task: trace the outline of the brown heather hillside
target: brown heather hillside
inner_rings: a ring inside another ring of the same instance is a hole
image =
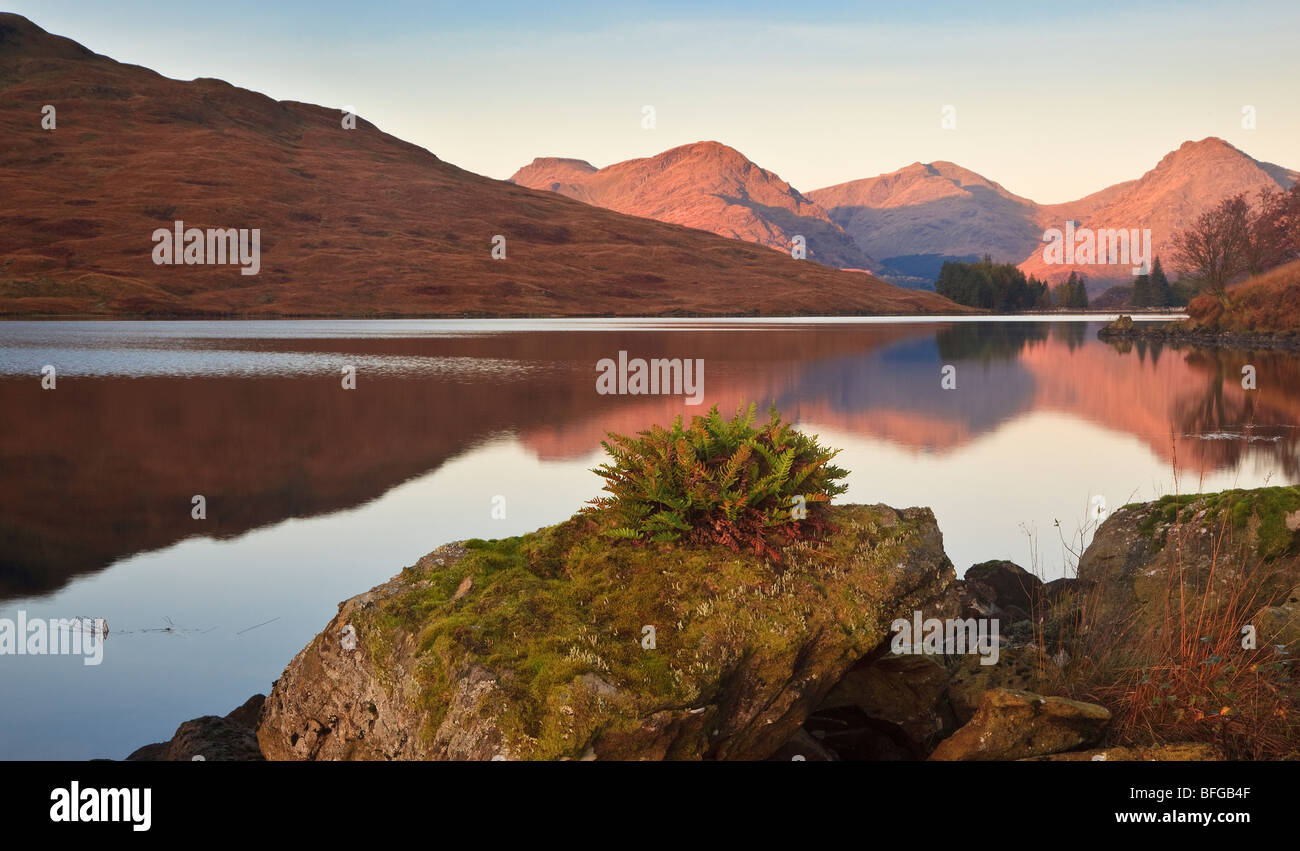
[[[936,313],[962,310],[934,294],[902,291],[865,273],[843,272],[688,228],[625,215],[466,172],[357,118],[355,131],[342,129],[340,110],[271,99],[212,78],[181,82],[100,56],[17,15],[0,14],[0,305],[4,315],[313,316],[784,314]],[[152,233],[177,219],[194,228],[261,228],[261,274],[243,276],[236,265],[154,265]],[[506,236],[507,260],[490,258],[492,237]],[[57,108],[57,129],[41,129],[42,106]]]
[[[510,180],[520,185],[552,191],[611,210],[687,226],[789,252],[795,235],[805,236],[808,259],[840,268],[878,270],[880,265],[845,233],[819,204],[801,194],[775,174],[760,167],[731,147],[712,141],[679,146],[652,157],[625,161],[598,170],[586,161],[560,158],[539,158],[515,173]]]
[[[1228,289],[1229,299],[1226,309],[1215,296],[1205,294],[1194,299],[1188,309],[1189,319],[1184,323],[1189,329],[1244,334],[1288,335],[1300,340],[1300,261],[1293,261],[1245,281]]]

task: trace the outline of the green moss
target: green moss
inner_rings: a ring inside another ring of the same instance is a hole
[[[810,621],[843,631],[856,651],[864,655],[884,637],[879,600],[895,596],[892,566],[914,554],[922,520],[903,518],[889,510],[855,506],[831,510],[841,532],[822,542],[801,543],[786,550],[787,567],[778,574],[768,561],[718,546],[626,542],[602,537],[587,514],[518,538],[465,541],[462,558],[424,558],[405,578],[409,590],[380,601],[366,612],[367,650],[381,660],[393,658],[399,640],[416,641],[418,701],[428,720],[422,734],[431,739],[444,719],[451,689],[465,664],[480,663],[497,677],[505,699],[491,711],[512,752],[534,758],[577,757],[593,732],[611,730],[656,712],[708,705],[726,675],[744,664],[758,681],[775,682],[788,677],[792,650],[808,640]],[[590,673],[618,691],[604,696],[578,679]],[[656,648],[642,648],[644,626],[654,626]],[[459,599],[453,599],[467,576],[472,584]]]
[[[1286,515],[1300,509],[1300,486],[1276,486],[1248,490],[1236,489],[1214,493],[1163,497],[1150,504],[1149,512],[1139,525],[1139,531],[1148,536],[1152,536],[1159,525],[1172,523],[1175,519],[1185,524],[1203,514],[1204,522],[1211,525],[1225,523],[1236,530],[1245,530],[1256,520],[1257,555],[1266,560],[1286,554],[1291,548],[1296,535],[1286,527]]]

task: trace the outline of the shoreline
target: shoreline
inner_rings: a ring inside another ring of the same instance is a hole
[[[1205,348],[1254,349],[1271,349],[1291,351],[1300,351],[1300,331],[1247,333],[1204,329],[1190,329],[1177,325],[1147,326],[1139,327],[1126,313],[1098,331],[1097,338],[1104,342],[1157,342],[1177,347],[1188,346]]]
[[[347,322],[368,321],[401,322],[491,321],[496,322],[566,321],[575,322],[621,321],[674,322],[715,321],[748,322],[758,324],[788,322],[833,324],[839,322],[869,324],[876,321],[914,320],[920,322],[1038,322],[1052,321],[1113,322],[1127,315],[1115,311],[994,314],[973,311],[969,313],[898,313],[824,314],[818,313],[774,315],[744,314],[500,314],[482,315],[460,314],[339,316],[310,314],[278,316],[243,314],[206,315],[196,314],[157,315],[147,314],[109,316],[98,314],[61,314],[39,315],[0,314],[0,322],[203,322],[215,323],[236,322]],[[1166,323],[1188,319],[1184,314],[1139,314],[1142,322]]]

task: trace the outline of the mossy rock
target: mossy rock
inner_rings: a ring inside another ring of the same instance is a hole
[[[1104,521],[1079,563],[1079,581],[1100,590],[1107,614],[1118,621],[1136,614],[1137,622],[1151,624],[1166,617],[1165,606],[1180,599],[1189,613],[1211,614],[1236,595],[1266,607],[1283,599],[1300,580],[1300,538],[1296,514],[1300,511],[1300,486],[1286,486],[1162,498],[1153,502],[1125,505]]]
[[[850,667],[881,643],[892,620],[933,604],[956,578],[929,509],[894,510],[885,506],[840,506],[829,512],[837,531],[824,541],[787,547],[783,567],[717,546],[639,544],[600,537],[586,515],[513,539],[456,543],[436,550],[387,583],[341,604],[338,616],[292,661],[272,691],[258,736],[270,759],[622,759],[767,758],[794,735],[805,718]]]

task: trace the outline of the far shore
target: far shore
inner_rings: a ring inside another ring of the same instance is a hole
[[[734,314],[666,315],[481,315],[373,316],[306,315],[298,316],[228,315],[217,316],[189,315],[164,316],[150,315],[105,316],[96,314],[46,315],[0,315],[0,321],[15,322],[200,322],[216,323],[237,322],[345,322],[368,321],[401,322],[555,322],[592,323],[606,322],[686,324],[703,321],[714,321],[753,324],[797,323],[802,324],[890,324],[903,322],[932,323],[1080,321],[1112,322],[1127,314],[1137,322],[1168,322],[1188,319],[1186,312],[1137,313],[1109,311],[1033,312],[1006,314],[822,314],[778,316],[761,316]]]

